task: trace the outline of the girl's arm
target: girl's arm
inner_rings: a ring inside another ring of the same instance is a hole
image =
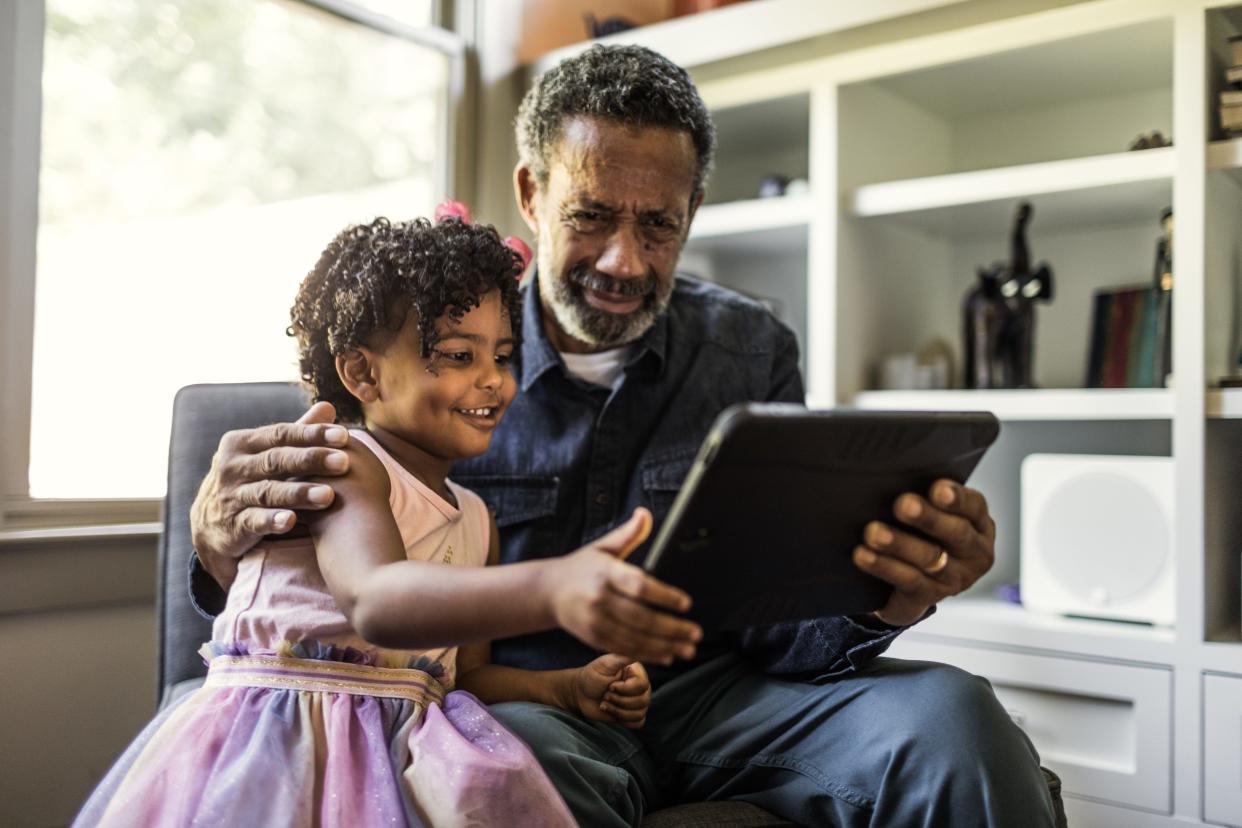
[[[466,568],[405,559],[403,544],[388,502],[390,487],[387,470],[369,449],[352,439],[347,447],[349,472],[331,481],[337,496],[329,510],[308,517],[320,568],[336,602],[360,636],[377,645],[408,650],[484,641],[561,627],[592,647],[626,653],[636,659],[671,663],[674,656],[691,657],[702,632],[696,624],[660,610],[684,611],[690,604],[686,594],[653,578],[619,559],[650,524],[649,516],[632,521],[578,551],[559,558],[492,567]]]
[[[527,670],[492,664],[490,658],[490,643],[483,642],[459,647],[457,659],[457,688],[471,692],[487,705],[507,701],[531,701],[559,708],[592,720],[613,722],[635,730],[643,725],[650,700],[650,684],[643,666],[624,656],[609,654],[596,659],[582,668],[540,671]],[[498,530],[492,518],[487,566],[492,568],[498,564],[499,548]]]
[[[307,516],[321,573],[339,608],[362,637],[375,645],[405,649],[419,649],[485,639],[514,630],[529,632],[555,627],[544,583],[546,572],[538,566],[513,566],[486,572],[405,559],[404,545],[389,503],[390,479],[387,470],[373,452],[352,437],[346,449],[350,471],[330,482],[337,494],[330,508]],[[477,611],[485,605],[491,612]]]

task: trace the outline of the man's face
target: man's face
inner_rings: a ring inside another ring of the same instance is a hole
[[[665,309],[672,292],[676,265],[693,213],[692,195],[696,156],[689,132],[659,127],[634,128],[601,118],[579,117],[565,122],[560,140],[550,155],[547,183],[538,183],[526,168],[519,168],[517,184],[523,213],[537,237],[540,294],[547,332],[558,350],[582,353],[614,348],[638,339]]]

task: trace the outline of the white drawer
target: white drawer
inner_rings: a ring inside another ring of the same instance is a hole
[[[891,656],[949,663],[990,680],[999,699],[1039,750],[1042,763],[1061,776],[1065,793],[1166,814],[1171,812],[1171,670],[1155,667],[1137,667],[1066,657],[1043,656],[937,642],[903,636],[888,650]]]
[[[1230,826],[1242,826],[1242,677],[1208,673],[1203,675],[1204,726],[1204,817],[1207,821]]]

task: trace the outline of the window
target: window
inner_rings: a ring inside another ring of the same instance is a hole
[[[28,477],[6,470],[4,495],[14,498],[120,499],[162,497],[172,396],[185,383],[297,378],[294,344],[284,333],[296,287],[331,237],[348,223],[427,214],[448,189],[451,97],[462,57],[457,38],[431,27],[432,2],[247,0],[18,0],[13,38],[30,33],[32,8],[44,6],[37,210],[30,365]],[[24,243],[22,188],[15,179],[9,224],[16,244]],[[10,256],[8,300],[21,297],[23,281],[32,276]],[[38,58],[16,54],[18,98]],[[19,105],[12,126],[17,137],[25,130]],[[20,178],[20,151],[14,151],[13,178]],[[20,442],[5,462],[26,454]],[[15,358],[5,341],[5,363]],[[6,448],[19,436],[0,437]]]

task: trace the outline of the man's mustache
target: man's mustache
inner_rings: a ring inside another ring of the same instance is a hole
[[[657,285],[657,279],[651,274],[643,278],[619,279],[607,275],[584,267],[573,268],[569,275],[569,280],[574,284],[587,289],[607,293],[618,296],[635,296],[646,295],[654,292]]]

